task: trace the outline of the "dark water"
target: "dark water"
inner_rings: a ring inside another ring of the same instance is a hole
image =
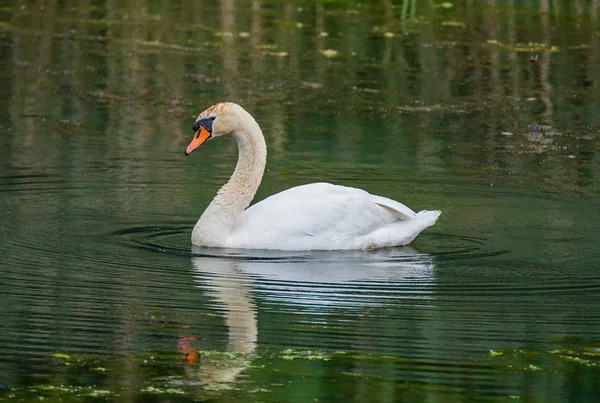
[[[597,1],[460,1],[298,2],[255,1],[9,2],[0,6],[0,401],[103,401],[478,401],[593,402],[600,393],[600,184],[600,43]],[[190,249],[191,226],[232,171],[236,158],[235,145],[227,139],[211,142],[186,159],[183,154],[196,113],[223,99],[238,102],[254,114],[266,135],[270,159],[257,199],[295,185],[321,180],[358,187],[399,200],[416,209],[442,209],[440,220],[409,247],[372,252],[282,253]]]

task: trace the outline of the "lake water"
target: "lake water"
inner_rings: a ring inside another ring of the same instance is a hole
[[[5,401],[254,401],[456,402],[462,401],[595,402],[600,394],[600,119],[600,36],[597,1],[319,1],[223,1],[23,2],[8,0],[0,8],[0,400]],[[440,220],[409,247],[363,252],[279,252],[191,249],[192,225],[233,170],[237,156],[234,142],[225,138],[209,142],[186,159],[184,155],[196,114],[215,102],[236,101],[252,113],[264,130],[269,152],[267,170],[256,200],[298,184],[321,181],[359,187],[403,202],[414,209],[442,209]]]

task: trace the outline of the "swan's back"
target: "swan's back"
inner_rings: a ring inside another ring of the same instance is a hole
[[[417,214],[407,207],[393,200],[370,194],[364,190],[325,183],[316,183],[292,188],[274,195],[250,207],[241,214],[231,231],[229,241],[231,247],[243,248],[297,250],[310,250],[363,249],[408,244],[424,229],[434,223],[440,212],[432,212],[426,217],[421,213]]]

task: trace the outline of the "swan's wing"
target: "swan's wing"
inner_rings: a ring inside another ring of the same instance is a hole
[[[280,197],[289,198],[316,198],[336,195],[362,198],[371,202],[377,204],[390,210],[401,220],[405,220],[415,216],[416,214],[413,210],[402,204],[394,200],[384,197],[371,194],[364,190],[350,187],[319,182],[295,187],[271,196],[262,202],[271,199],[276,199]]]
[[[390,210],[401,220],[407,220],[415,216],[416,214],[413,210],[404,205],[403,204],[388,198],[383,197],[374,195],[369,195],[371,196],[370,200],[375,203]]]
[[[328,249],[347,248],[349,242],[354,242],[358,239],[394,222],[415,216],[414,212],[402,204],[386,198],[372,195],[364,190],[322,183],[317,183],[293,188],[274,195],[248,208],[239,218],[231,232],[232,246],[252,248],[303,249],[316,249],[325,245],[329,245]]]

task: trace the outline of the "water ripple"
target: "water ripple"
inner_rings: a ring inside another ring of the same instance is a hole
[[[307,251],[269,251],[210,248],[195,248],[191,252],[189,246],[190,227],[182,225],[170,226],[147,226],[128,228],[115,231],[111,235],[119,237],[122,243],[129,246],[156,252],[193,257],[225,257],[231,259],[254,260],[284,260],[323,259],[331,258],[336,260],[345,259],[350,259],[354,260],[361,257],[369,259],[376,258],[381,259],[384,255],[389,259],[394,261],[407,259],[407,255],[400,253],[394,253],[395,249],[402,251],[402,248],[395,248],[385,249],[386,253],[382,254],[381,250],[375,251],[321,251],[317,252]],[[421,234],[423,239],[429,239],[436,243],[436,252],[429,254],[439,259],[447,260],[460,259],[473,259],[477,258],[498,256],[508,253],[506,250],[487,250],[485,239],[473,237],[438,233]]]

